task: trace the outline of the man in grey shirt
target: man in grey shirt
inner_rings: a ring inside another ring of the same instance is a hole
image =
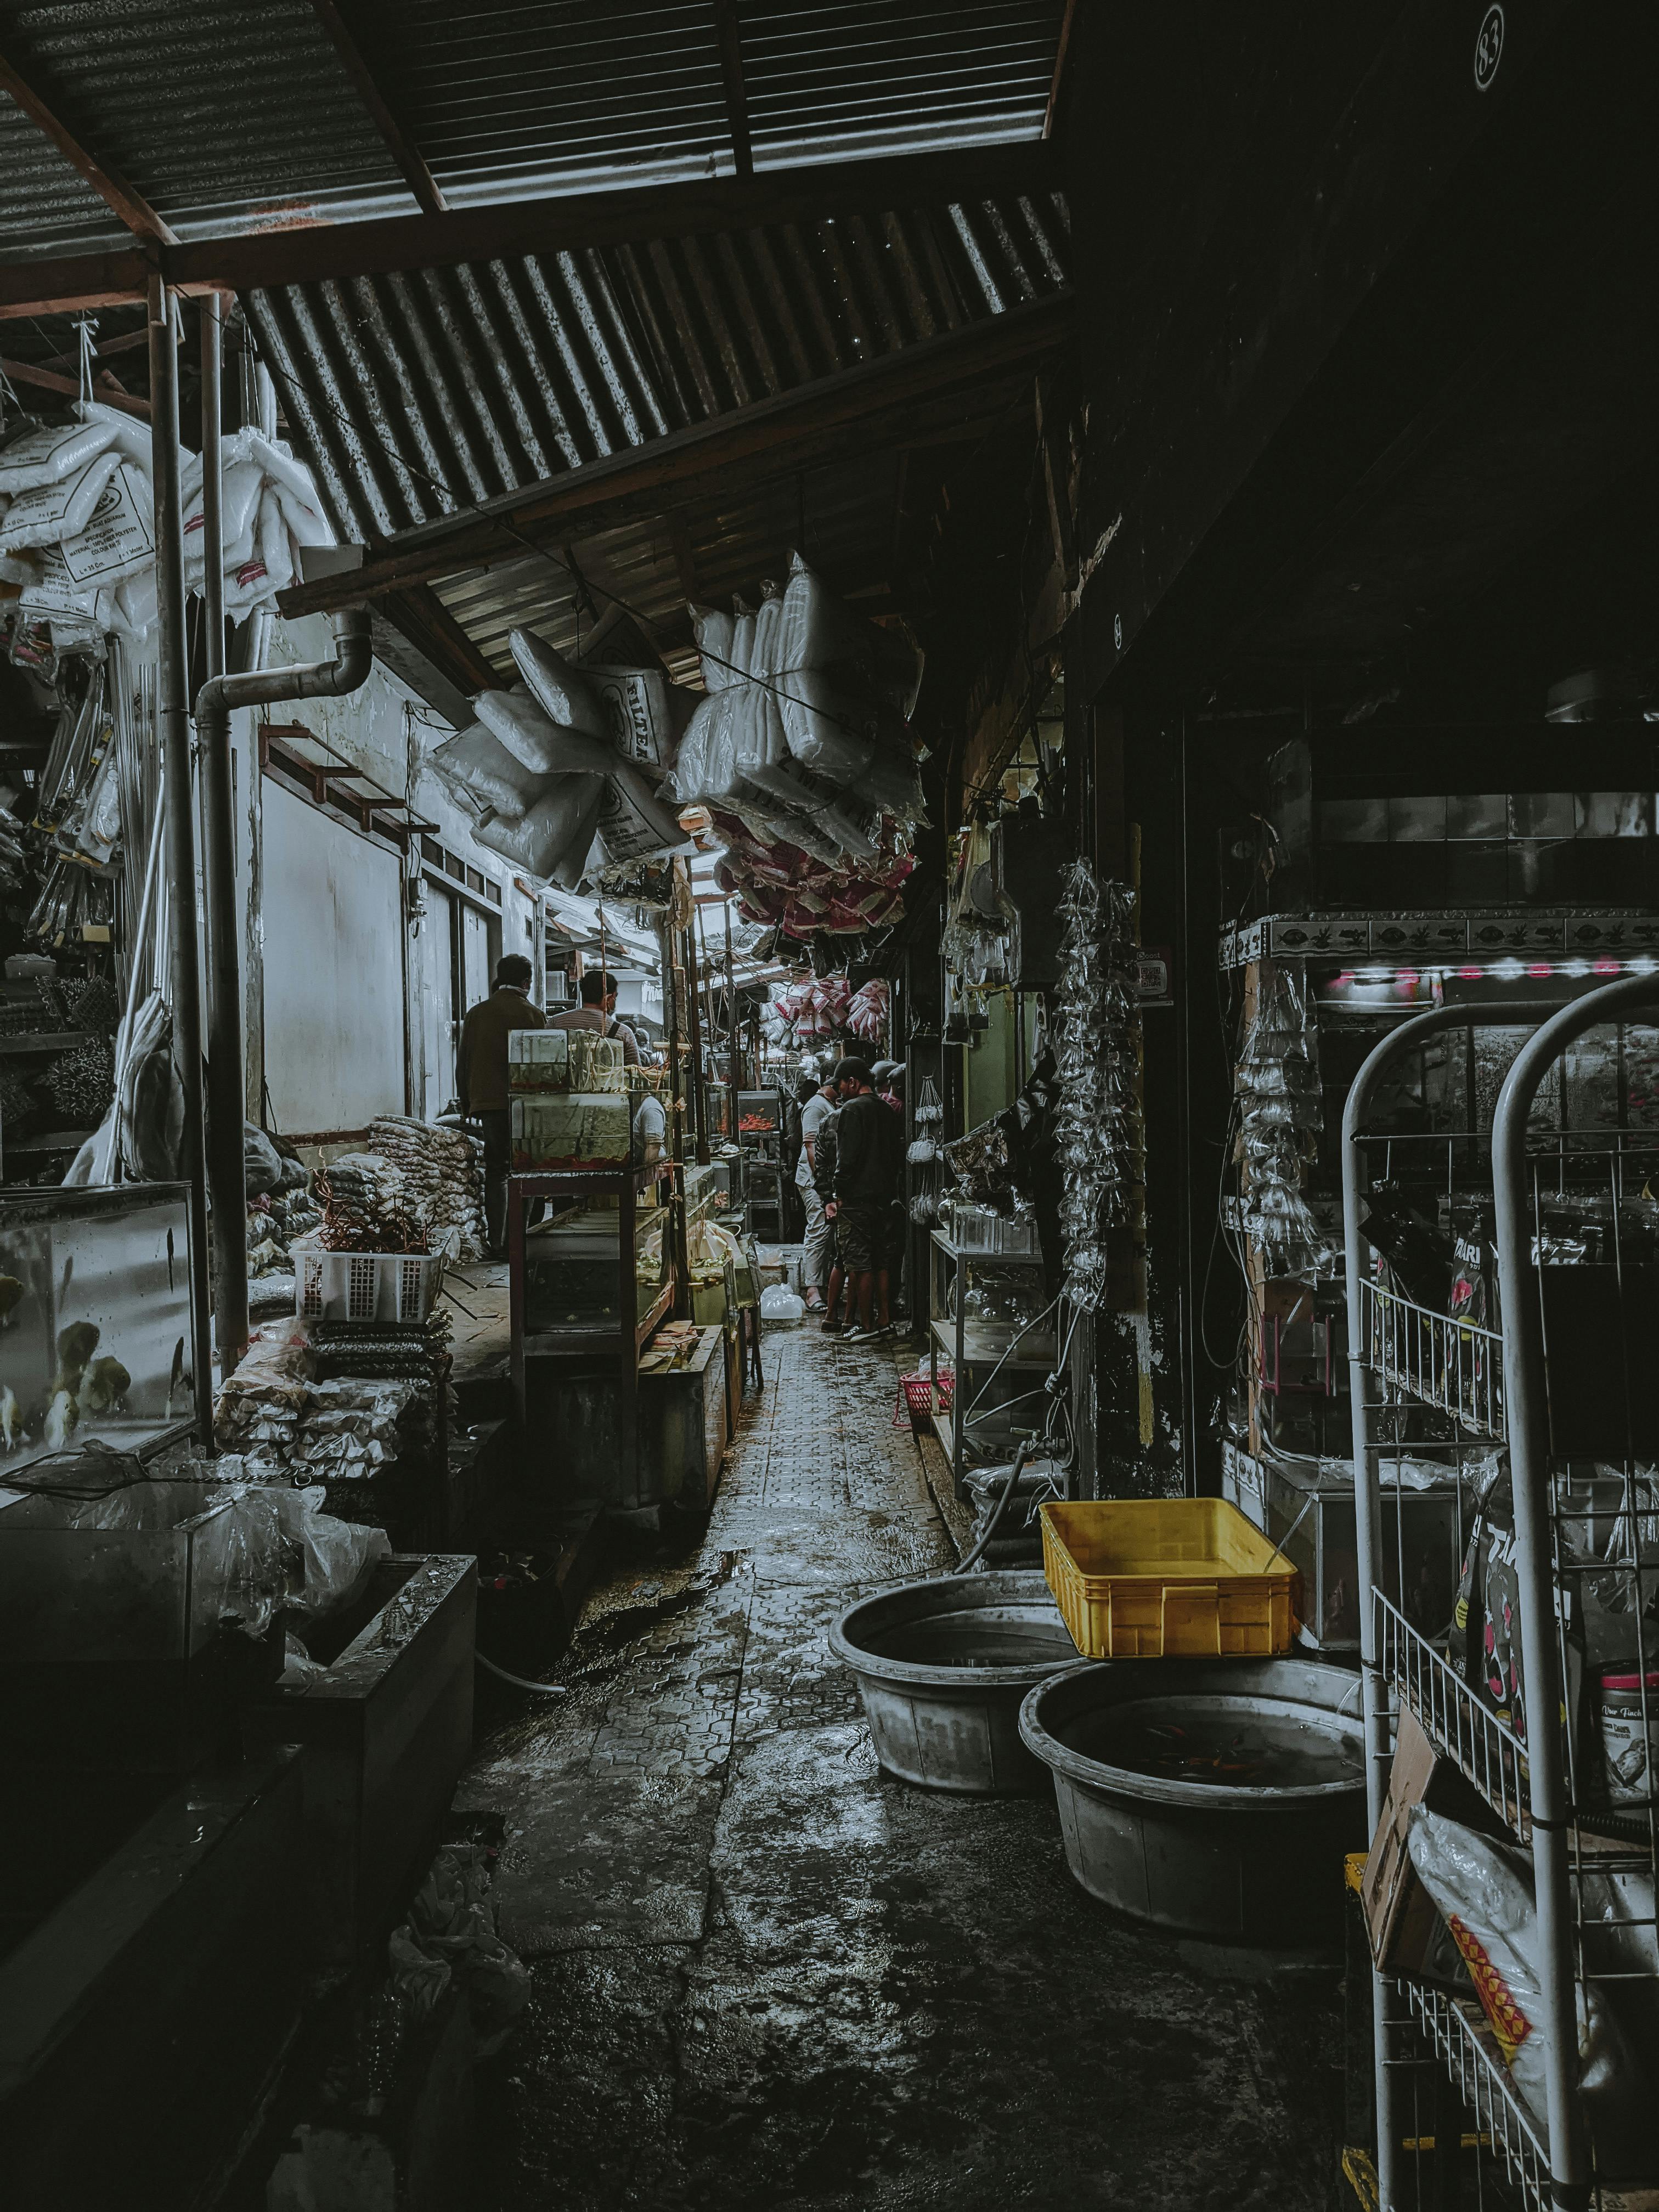
[[[614,977],[592,970],[582,976],[580,986],[580,1005],[550,1018],[546,1026],[560,1030],[587,1030],[621,1042],[625,1066],[640,1065],[639,1044],[631,1028],[614,1018],[617,992]]]
[[[819,1134],[836,1111],[838,1092],[833,1079],[825,1080],[801,1109],[802,1150],[796,1173],[797,1188],[806,1215],[802,1268],[803,1293],[808,1312],[819,1314],[823,1310],[823,1287],[827,1272],[830,1236],[823,1200],[814,1183],[815,1150]]]

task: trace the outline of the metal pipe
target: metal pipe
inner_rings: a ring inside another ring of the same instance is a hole
[[[1587,2200],[1589,2171],[1577,2081],[1578,2044],[1570,1879],[1569,1810],[1562,1744],[1563,1693],[1559,1658],[1548,1505],[1551,1451],[1539,1291],[1528,1188],[1526,1142],[1529,1112],[1541,1080],[1565,1049],[1591,1027],[1632,1012],[1659,1006],[1659,979],[1644,975],[1623,978],[1561,1007],[1529,1038],[1512,1064],[1498,1097],[1492,1137],[1495,1218],[1521,1620],[1523,1685],[1553,2197],[1558,2207],[1582,2207]]]
[[[691,1084],[690,1099],[695,1140],[695,1155],[697,1164],[708,1164],[710,1156],[707,1120],[707,1097],[702,1064],[702,1035],[700,1003],[702,986],[698,964],[695,926],[685,932],[686,959],[689,982],[688,1000]]]
[[[1361,1331],[1366,1241],[1361,1226],[1365,1173],[1359,1134],[1383,1074],[1428,1036],[1443,1029],[1538,1020],[1552,1011],[1551,1002],[1531,1000],[1503,1006],[1444,1005],[1405,1022],[1376,1046],[1361,1066],[1345,1102],[1341,1139],[1351,1427],[1356,1523],[1356,1578],[1360,1596],[1360,1648],[1368,1821],[1373,1839],[1382,1816],[1385,1771],[1391,1759],[1389,1704],[1378,1658],[1374,1591],[1382,1554],[1380,1492],[1373,1474],[1367,1377]],[[1378,2197],[1382,2212],[1395,2212],[1398,2203],[1396,2170],[1401,2133],[1392,2115],[1397,2071],[1388,2063],[1390,1978],[1373,1972],[1373,2004]]]
[[[191,1368],[197,1425],[203,1442],[212,1448],[213,1398],[207,1195],[203,1110],[201,1014],[193,793],[188,694],[177,368],[172,319],[173,301],[162,278],[154,276],[148,287],[148,337],[152,410],[152,467],[156,550],[157,626],[159,646],[157,724],[166,770],[169,946],[173,1055],[183,1096],[180,1163],[189,1190],[191,1285]]]
[[[215,1321],[221,1376],[228,1376],[239,1362],[247,1340],[246,1182],[243,1160],[244,1085],[241,1041],[232,761],[228,744],[202,743],[204,876],[207,945],[207,1171],[211,1211]],[[224,674],[225,660],[222,459],[222,323],[220,295],[204,296],[201,307],[203,521],[205,675],[210,684]]]
[[[212,981],[212,1092],[215,1106],[211,1166],[219,1295],[218,1334],[224,1373],[233,1370],[247,1342],[246,1202],[243,1131],[245,1091],[240,960],[240,917],[236,889],[230,784],[230,717],[235,708],[347,695],[362,687],[372,667],[370,619],[366,609],[340,609],[328,617],[337,653],[331,661],[210,676],[197,696],[195,720],[215,805],[209,816],[209,852],[218,860],[209,877],[209,935]]]

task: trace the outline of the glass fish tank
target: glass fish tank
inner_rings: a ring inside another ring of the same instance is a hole
[[[169,1182],[0,1195],[0,1483],[52,1454],[79,1451],[90,1443],[115,1451],[144,1453],[182,1431],[195,1414],[194,1379],[191,1372],[191,1279],[186,1186]]]
[[[535,1334],[614,1329],[619,1325],[622,1288],[619,1210],[600,1200],[571,1207],[526,1234],[526,1332]],[[635,1326],[644,1322],[670,1278],[672,1261],[671,1209],[642,1202],[635,1214],[633,1276]]]

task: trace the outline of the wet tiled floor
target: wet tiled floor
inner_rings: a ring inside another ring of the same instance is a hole
[[[487,2087],[482,2118],[484,2201],[500,2212],[749,2212],[981,2206],[1323,2209],[1334,2202],[1340,2041],[1332,1973],[1179,1943],[1116,1918],[1071,1882],[1052,1801],[951,1799],[908,1789],[876,1766],[852,1680],[828,1654],[828,1624],[859,1593],[946,1567],[956,1557],[908,1427],[895,1428],[896,1358],[795,1328],[768,1337],[765,1393],[745,1413],[705,1536],[677,1553],[669,1545],[597,1590],[565,1668],[570,1696],[498,1728],[464,1784],[459,1809],[502,1835],[496,1893],[502,1932],[532,1965],[535,2002]]]

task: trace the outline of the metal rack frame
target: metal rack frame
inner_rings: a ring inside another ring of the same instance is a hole
[[[1443,1006],[1405,1024],[1368,1057],[1351,1091],[1343,1121],[1343,1179],[1350,1310],[1366,1310],[1361,1206],[1365,1177],[1361,1129],[1382,1073],[1430,1032],[1455,1025],[1539,1024],[1510,1065],[1498,1094],[1491,1137],[1502,1328],[1488,1370],[1490,1435],[1507,1437],[1515,1523],[1526,1741],[1479,1703],[1436,1650],[1414,1633],[1376,1585],[1382,1508],[1365,1377],[1386,1372],[1369,1329],[1352,1331],[1352,1418],[1360,1584],[1371,1596],[1361,1616],[1368,1805],[1376,1832],[1388,1763],[1390,1686],[1532,1856],[1542,1990],[1538,2024],[1547,2063],[1546,2125],[1540,2131],[1468,2019],[1443,1995],[1409,1984],[1407,2007],[1529,2204],[1578,2212],[1591,2198],[1592,2163],[1577,2075],[1578,1984],[1626,1976],[1586,1961],[1586,1921],[1573,1883],[1614,1865],[1604,1851],[1585,1854],[1561,1722],[1565,1674],[1556,1593],[1563,1570],[1551,1520],[1555,1494],[1541,1285],[1534,1246],[1534,1164],[1528,1148],[1528,1121],[1541,1084],[1565,1050],[1592,1028],[1659,1012],[1659,978],[1629,975],[1559,1006]],[[1391,2056],[1390,2031],[1402,2018],[1395,1984],[1374,1973],[1378,2199],[1385,2212],[1400,2207],[1399,2062]],[[1652,1877],[1659,1855],[1651,1806],[1644,1839],[1624,1860]],[[1629,1132],[1587,1133],[1579,1161],[1608,1150],[1620,1159]],[[1631,1560],[1609,1565],[1636,1578],[1635,1632],[1641,1638],[1640,1530],[1632,1528]],[[1624,1513],[1638,1515],[1627,1451]],[[1467,1419],[1445,1391],[1430,1401]],[[1648,1917],[1612,1924],[1652,1931]],[[1647,1656],[1638,1649],[1638,1680],[1646,1680]]]

